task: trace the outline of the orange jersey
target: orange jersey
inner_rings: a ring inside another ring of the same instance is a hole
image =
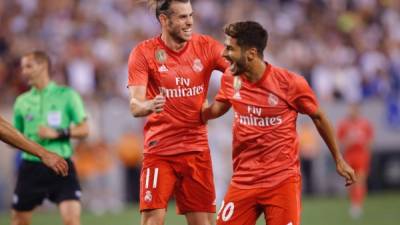
[[[181,51],[175,52],[167,47],[160,37],[156,37],[143,42],[133,49],[130,55],[128,67],[129,73],[128,82],[128,86],[147,86],[146,96],[149,100],[161,93],[166,97],[166,103],[163,112],[159,114],[153,113],[148,116],[144,129],[145,136],[144,153],[152,153],[166,155],[178,154],[189,151],[203,151],[208,149],[208,144],[206,126],[200,122],[200,112],[202,104],[207,95],[210,76],[213,70],[218,70],[222,71],[228,66],[228,62],[222,58],[223,45],[208,36],[202,35],[194,34],[191,39]]]
[[[338,126],[338,133],[337,131],[338,138],[344,145],[346,155],[347,154],[352,153],[356,154],[361,151],[369,151],[369,144],[373,137],[373,129],[370,123],[366,119],[362,118],[352,119],[348,118],[341,121]]]
[[[296,131],[296,121],[298,113],[313,114],[318,110],[317,99],[304,78],[286,70],[268,64],[263,76],[258,82],[251,84],[244,76],[234,77],[228,69],[222,78],[220,91],[216,97],[216,101],[227,102],[233,106],[234,112],[233,135],[233,171],[232,184],[240,188],[274,187],[290,177],[299,175],[299,154],[298,139]]]

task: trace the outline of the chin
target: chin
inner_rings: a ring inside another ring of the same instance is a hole
[[[181,38],[186,41],[187,41],[191,40],[192,36],[193,35],[186,35]]]

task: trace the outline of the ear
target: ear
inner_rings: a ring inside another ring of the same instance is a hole
[[[159,20],[162,26],[165,26],[167,23],[168,17],[164,14],[160,14],[159,16]]]
[[[249,48],[246,52],[248,59],[251,60],[256,59],[254,58],[258,57],[258,53],[256,48]]]

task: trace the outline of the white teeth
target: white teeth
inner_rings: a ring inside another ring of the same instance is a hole
[[[235,70],[235,64],[232,63],[229,68],[231,72],[234,72]]]

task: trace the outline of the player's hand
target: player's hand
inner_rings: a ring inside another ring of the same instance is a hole
[[[208,120],[205,118],[205,114],[203,113],[207,108],[209,106],[208,99],[205,99],[205,100],[202,105],[201,114],[200,112],[201,117],[200,118],[202,123],[205,124],[206,124]]]
[[[356,182],[356,176],[354,170],[342,159],[341,159],[337,161],[336,166],[337,171],[339,174],[340,175],[345,178],[346,182],[345,186],[349,186]]]
[[[166,100],[165,96],[161,95],[157,95],[155,98],[150,101],[150,109],[151,111],[156,113],[160,113],[164,110],[164,106],[166,102]]]
[[[61,157],[54,153],[50,152],[46,152],[46,154],[41,157],[42,162],[48,167],[53,170],[56,174],[63,176],[67,176],[68,174],[68,165],[66,161]]]
[[[46,126],[40,126],[38,132],[39,137],[43,139],[54,139],[58,138],[58,134],[59,135],[57,131],[56,130]]]

